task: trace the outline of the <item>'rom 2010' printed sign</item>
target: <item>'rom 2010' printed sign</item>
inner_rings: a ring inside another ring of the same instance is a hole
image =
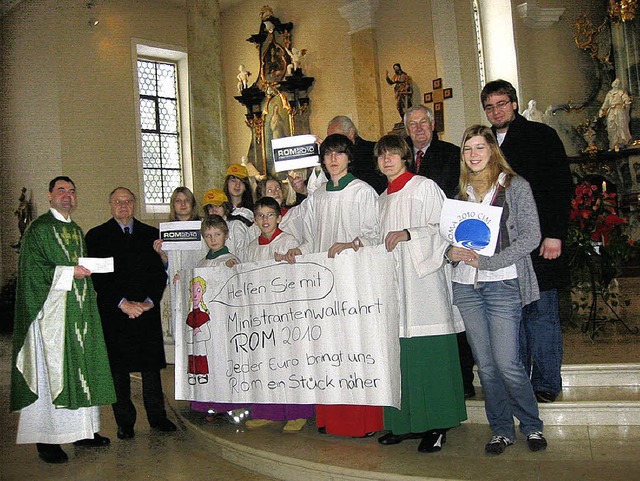
[[[312,135],[299,135],[295,136],[273,139],[271,140],[273,153],[274,166],[275,172],[280,172],[316,166],[319,164],[319,149],[316,141],[316,137]]]
[[[201,268],[181,272],[181,292],[177,318],[186,320],[176,328],[176,398],[196,401],[325,404],[359,404],[400,406],[400,390],[397,286],[393,273],[395,268],[392,256],[380,246],[342,253],[335,259],[328,259],[326,253],[301,256],[296,264],[265,262],[241,264],[233,268]]]
[[[198,250],[202,248],[201,221],[176,221],[174,222],[164,222],[159,224],[160,238],[163,242],[162,248],[166,251],[177,250]]]
[[[467,248],[476,251],[479,255],[490,256],[494,254],[499,233],[500,223],[503,208],[479,203],[446,199],[441,210],[440,229],[441,235],[454,245]]]

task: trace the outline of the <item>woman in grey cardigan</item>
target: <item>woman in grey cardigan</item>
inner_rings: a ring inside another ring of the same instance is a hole
[[[537,403],[530,381],[519,358],[519,332],[522,307],[539,298],[539,290],[529,254],[540,242],[540,231],[536,205],[528,183],[514,173],[501,152],[496,139],[488,127],[474,125],[465,131],[462,141],[459,199],[503,207],[496,253],[490,257],[479,255],[474,250],[461,247],[451,247],[446,257],[456,265],[453,275],[453,289],[454,303],[459,309],[464,321],[469,341],[477,364],[485,399],[485,410],[494,437],[484,447],[488,454],[498,455],[514,442],[516,437],[513,415],[520,421],[520,431],[526,437],[529,449],[535,451],[546,449],[547,443],[542,433],[543,424],[539,416]]]

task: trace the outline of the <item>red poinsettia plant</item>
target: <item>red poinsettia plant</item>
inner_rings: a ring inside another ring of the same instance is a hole
[[[576,186],[574,197],[571,204],[570,221],[567,242],[569,249],[574,253],[571,260],[574,278],[576,273],[582,269],[593,267],[594,256],[598,257],[603,279],[606,286],[617,273],[622,263],[630,257],[634,248],[634,244],[624,230],[629,220],[617,214],[617,195],[606,191],[606,182],[601,186],[595,185],[587,181],[583,181]]]
[[[628,223],[627,219],[620,217],[617,213],[617,203],[616,194],[606,192],[606,184],[603,184],[605,190],[601,190],[595,185],[586,181],[576,185],[575,194],[571,204],[570,221],[579,229],[580,237],[588,236],[592,242],[600,242],[605,246],[609,244],[616,228]]]

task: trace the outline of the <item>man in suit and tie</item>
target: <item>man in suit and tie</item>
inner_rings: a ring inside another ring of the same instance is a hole
[[[409,170],[417,174],[434,180],[443,191],[448,198],[453,198],[457,192],[460,172],[460,149],[456,145],[434,138],[434,118],[432,110],[422,104],[408,109],[404,117],[404,126],[409,137],[408,142],[413,149],[414,162]]]
[[[167,276],[161,258],[153,249],[153,241],[159,238],[159,230],[134,219],[135,196],[128,188],[118,187],[109,196],[112,219],[88,231],[86,238],[89,255],[93,257],[114,257],[114,272],[93,275],[96,292],[117,398],[113,410],[118,427],[117,436],[121,439],[133,438],[136,413],[130,394],[130,372],[141,372],[144,404],[150,426],[160,431],[175,431],[176,427],[166,416],[160,373],[160,369],[166,367],[160,315],[160,301],[166,285]]]
[[[413,173],[432,179],[444,192],[448,198],[453,198],[457,194],[460,171],[460,149],[453,144],[434,138],[434,119],[432,110],[423,105],[418,105],[407,110],[404,116],[404,126],[409,137],[407,141],[413,151],[413,162],[409,169]],[[475,397],[475,389],[473,385],[473,371],[474,359],[464,331],[457,335],[465,398]]]

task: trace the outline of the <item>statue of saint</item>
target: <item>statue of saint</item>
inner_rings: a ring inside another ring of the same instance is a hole
[[[11,246],[15,248],[19,248],[21,241],[23,235],[27,227],[32,220],[32,213],[31,202],[26,198],[27,191],[26,187],[23,187],[19,199],[19,203],[18,207],[14,213],[18,218],[18,226],[20,234],[20,238],[17,243]]]
[[[528,120],[543,123],[545,123],[545,118],[544,113],[537,109],[536,104],[537,104],[536,100],[532,99],[528,102],[528,108],[521,114]]]
[[[412,106],[413,88],[411,77],[403,71],[400,64],[398,63],[393,64],[394,74],[390,79],[388,69],[386,72],[386,80],[389,85],[393,85],[395,94],[396,106],[401,118],[403,119],[405,111]]]
[[[240,94],[244,89],[248,88],[249,77],[251,73],[247,71],[245,66],[241,63],[238,68],[239,72],[237,76],[238,83],[237,84],[237,89]]]
[[[611,85],[611,89],[607,94],[603,103],[599,111],[599,117],[606,117],[606,123],[610,150],[617,150],[629,144],[632,138],[629,128],[630,118],[630,109],[632,100],[628,93],[621,87],[621,80],[615,79]]]

